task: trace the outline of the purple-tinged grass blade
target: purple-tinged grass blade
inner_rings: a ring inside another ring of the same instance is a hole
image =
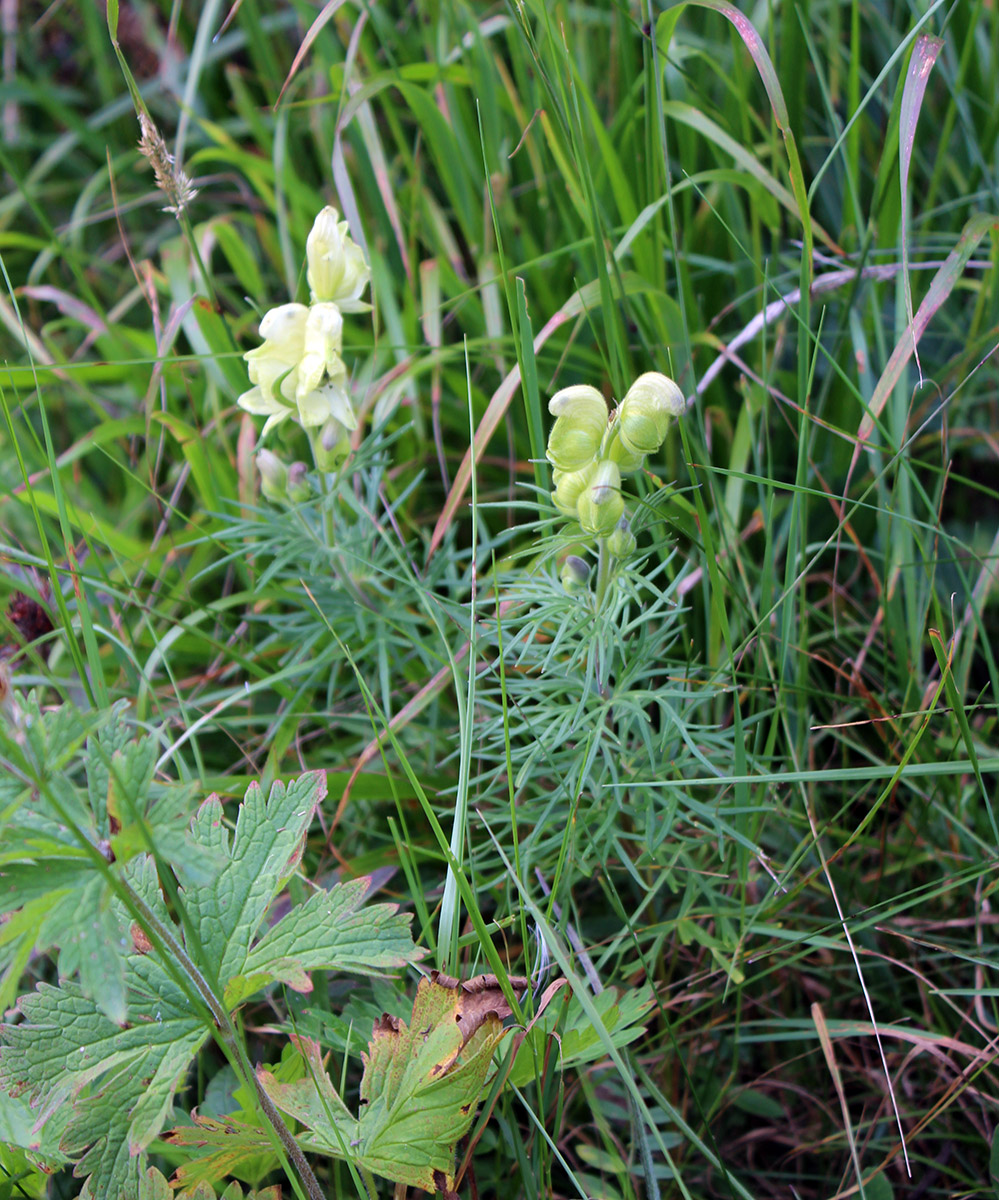
[[[919,308],[899,339],[875,387],[870,404],[861,421],[853,454],[844,487],[844,502],[849,495],[850,484],[858,461],[890,394],[930,320],[947,298],[960,278],[976,246],[987,232],[999,230],[999,216],[991,214],[978,214],[967,222],[957,243],[936,273]]]
[[[960,279],[973,252],[987,232],[999,230],[999,216],[992,214],[977,214],[967,222],[957,243],[934,276],[922,302],[897,343],[875,388],[869,407],[860,424],[854,462],[869,438],[891,392],[898,380],[915,347],[932,318],[946,300]]]
[[[813,235],[807,194],[802,168],[790,122],[787,106],[773,63],[759,34],[747,16],[728,0],[681,0],[660,15],[656,23],[656,40],[664,56],[683,10],[690,4],[716,11],[732,23],[744,43],[766,91],[776,123],[783,138],[788,159],[789,176],[803,230],[804,274],[801,286],[810,286],[813,275]]]
[[[907,319],[913,331],[913,351],[921,385],[923,380],[914,333],[911,288],[909,277],[909,242],[907,224],[909,171],[917,124],[930,72],[944,44],[943,40],[927,35],[921,35],[916,41],[910,61],[901,99],[899,133],[903,281]]]

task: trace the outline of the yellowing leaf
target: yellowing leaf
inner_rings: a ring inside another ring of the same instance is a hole
[[[459,1017],[466,994],[461,987],[447,987],[426,978],[420,982],[409,1027],[397,1018],[384,1016],[375,1026],[362,1080],[359,1158],[363,1165],[377,1174],[430,1191],[454,1191],[454,1166],[457,1143],[471,1125],[489,1073],[493,1052],[504,1031],[496,1012],[484,1013],[466,1042]]]
[[[426,1191],[454,1190],[456,1145],[472,1124],[490,1072],[493,1053],[504,1032],[499,1014],[509,1011],[496,983],[483,976],[464,985],[442,976],[443,983],[427,977],[420,982],[409,1025],[386,1014],[375,1023],[360,1088],[361,1118],[355,1120],[335,1090],[324,1067],[318,1045],[308,1039],[295,1039],[306,1057],[308,1076],[292,1083],[280,1084],[266,1071],[258,1076],[275,1106],[307,1127],[297,1137],[306,1149],[351,1159],[359,1168]]]

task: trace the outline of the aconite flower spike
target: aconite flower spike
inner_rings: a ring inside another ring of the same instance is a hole
[[[342,359],[343,313],[366,310],[370,307],[359,299],[370,278],[370,270],[359,247],[350,238],[347,222],[339,220],[338,211],[328,205],[319,213],[307,238],[308,279],[312,304],[288,303],[271,308],[260,322],[261,345],[244,354],[252,387],[238,398],[239,405],[249,413],[268,417],[261,436],[292,416],[312,437],[313,448],[329,471],[337,468],[350,452],[347,434],[358,426],[350,398],[347,369]]]

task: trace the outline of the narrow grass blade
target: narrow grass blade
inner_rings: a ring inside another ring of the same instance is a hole
[[[867,412],[862,419],[858,431],[858,442],[851,467],[851,473],[862,448],[869,438],[891,392],[898,381],[917,343],[933,317],[956,286],[973,252],[985,234],[999,229],[999,217],[992,214],[978,214],[967,222],[957,243],[935,275],[924,298],[911,322],[897,343],[877,384]]]
[[[912,298],[909,277],[908,196],[909,174],[917,124],[930,72],[944,44],[941,39],[923,35],[917,39],[910,62],[902,97],[899,130],[901,205],[901,229],[904,287],[907,316],[910,328],[913,328]],[[913,329],[913,348],[921,386],[922,371],[918,356],[918,348]]]

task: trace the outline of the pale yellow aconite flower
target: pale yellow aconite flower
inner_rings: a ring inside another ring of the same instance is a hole
[[[683,393],[673,380],[658,372],[647,372],[636,379],[621,402],[617,416],[619,437],[626,450],[632,454],[645,455],[655,453],[665,440],[671,418],[678,418],[686,410]]]
[[[634,453],[627,448],[621,439],[619,422],[617,418],[619,414],[616,409],[609,437],[605,441],[602,448],[604,456],[617,463],[622,476],[636,472],[641,469],[644,464],[646,455]]]
[[[586,533],[600,537],[607,537],[613,533],[624,512],[624,501],[621,491],[621,475],[617,464],[606,458],[597,464],[589,483],[581,492],[577,504],[577,513],[580,526]]]
[[[346,385],[348,372],[340,356],[343,320],[338,305],[331,303],[309,305],[289,303],[270,310],[261,321],[260,328],[263,344],[245,354],[250,381],[255,386],[238,398],[239,405],[251,414],[268,416],[261,435],[293,415],[307,428],[322,426],[331,416],[351,430],[357,426]]]
[[[594,460],[578,471],[562,471],[556,468],[553,473],[553,482],[556,488],[552,493],[552,499],[556,507],[566,515],[575,519],[577,512],[577,507],[580,495],[589,484],[596,470],[597,464]]]
[[[597,455],[608,424],[608,410],[601,393],[589,385],[573,385],[557,392],[548,403],[549,412],[557,418],[549,435],[546,456],[557,470],[567,472],[579,471],[591,463]]]
[[[337,209],[327,205],[318,215],[307,240],[307,278],[314,303],[333,302],[344,312],[365,311],[369,306],[359,300],[370,277],[370,269],[360,248],[351,239],[347,221],[340,221]]]

